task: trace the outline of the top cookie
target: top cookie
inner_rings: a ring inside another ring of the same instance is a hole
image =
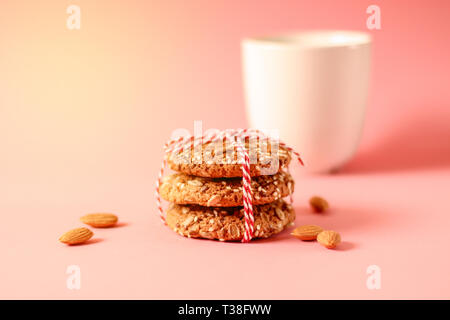
[[[218,141],[198,146],[194,151],[194,148],[187,148],[181,152],[173,153],[169,153],[167,160],[169,167],[173,170],[190,175],[214,178],[219,178],[242,177],[242,160],[236,148],[229,143],[222,141]],[[263,141],[254,141],[250,142],[246,141],[245,146],[249,154],[250,162],[250,174],[252,177],[264,175],[273,175],[285,168],[289,165],[291,158],[290,152],[286,148]]]

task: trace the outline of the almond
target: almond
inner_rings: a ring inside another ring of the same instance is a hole
[[[326,211],[329,207],[329,206],[328,202],[324,199],[318,196],[313,196],[309,201],[309,203],[314,212],[320,213]]]
[[[59,241],[70,245],[80,244],[85,242],[90,239],[93,235],[93,232],[87,228],[83,227],[79,228],[73,229],[63,234],[59,239]]]
[[[316,240],[318,234],[322,232],[324,230],[320,227],[315,225],[305,225],[295,228],[291,234],[301,240],[307,241],[312,240]]]
[[[117,222],[119,218],[115,215],[110,213],[91,213],[93,214],[88,214],[80,218],[80,220],[84,223],[96,228],[105,228],[114,226]]]
[[[341,241],[341,239],[340,234],[334,231],[329,230],[325,230],[318,234],[317,239],[318,242],[325,247],[329,249],[332,249],[336,247]]]

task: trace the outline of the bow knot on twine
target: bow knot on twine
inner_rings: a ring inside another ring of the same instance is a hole
[[[230,146],[237,151],[237,163],[241,165],[242,171],[242,184],[245,230],[242,242],[247,243],[252,239],[254,230],[254,218],[252,200],[252,194],[250,168],[251,141],[263,141],[272,147],[279,146],[294,154],[301,165],[304,165],[299,153],[278,139],[275,139],[256,129],[228,129],[196,137],[191,135],[185,136],[167,141],[164,146],[164,156],[156,184],[155,197],[160,218],[164,224],[166,223],[159,190],[167,163],[167,159],[170,154],[174,155],[183,153],[187,150],[195,153],[200,146],[200,160],[203,161],[203,152],[202,147],[203,145],[222,141]],[[249,146],[247,151],[246,144],[247,140]],[[189,162],[194,157],[189,156]]]

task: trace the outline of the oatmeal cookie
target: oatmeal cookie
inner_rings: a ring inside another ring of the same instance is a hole
[[[160,187],[160,191],[161,197],[170,202],[178,204],[197,204],[203,206],[230,207],[243,205],[242,178],[210,178],[191,176],[181,173],[177,173],[165,177]],[[293,192],[294,188],[294,182],[290,174],[284,171],[271,176],[260,176],[252,178],[253,204],[256,205],[266,204],[287,196]]]
[[[229,143],[218,141],[219,142],[206,143],[195,148],[187,148],[181,152],[169,153],[167,159],[169,167],[173,170],[190,175],[215,178],[224,177],[242,177],[242,160],[239,155],[236,148]],[[259,141],[247,141],[245,145],[248,151],[250,160],[250,176],[272,175],[280,171],[288,166],[291,160],[291,154],[287,149],[281,146],[257,140]]]
[[[244,220],[244,209],[241,207],[229,207],[225,208],[215,207],[206,207],[195,205],[182,205],[172,204],[167,211],[166,222],[171,229],[183,236],[196,238],[217,239],[223,241],[235,241],[242,240],[245,231]],[[280,199],[274,202],[268,204],[257,206],[253,206],[255,223],[253,238],[266,238],[278,233],[295,220],[295,212],[291,205]]]

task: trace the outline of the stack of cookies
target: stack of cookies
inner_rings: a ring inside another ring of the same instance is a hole
[[[242,240],[245,230],[243,201],[242,168],[236,148],[219,142],[197,145],[197,150],[189,149],[180,152],[168,154],[167,162],[170,168],[177,172],[164,178],[159,188],[160,196],[171,203],[166,213],[166,222],[171,229],[183,236],[197,238],[214,239],[224,241],[235,241]],[[291,205],[285,202],[283,198],[288,196],[293,192],[294,182],[290,174],[286,171],[291,159],[290,153],[285,149],[281,147],[272,152],[270,144],[258,143],[254,146],[245,145],[250,155],[250,172],[253,197],[254,229],[253,238],[266,238],[278,233],[295,220],[295,213]],[[219,153],[217,147],[221,147]]]

